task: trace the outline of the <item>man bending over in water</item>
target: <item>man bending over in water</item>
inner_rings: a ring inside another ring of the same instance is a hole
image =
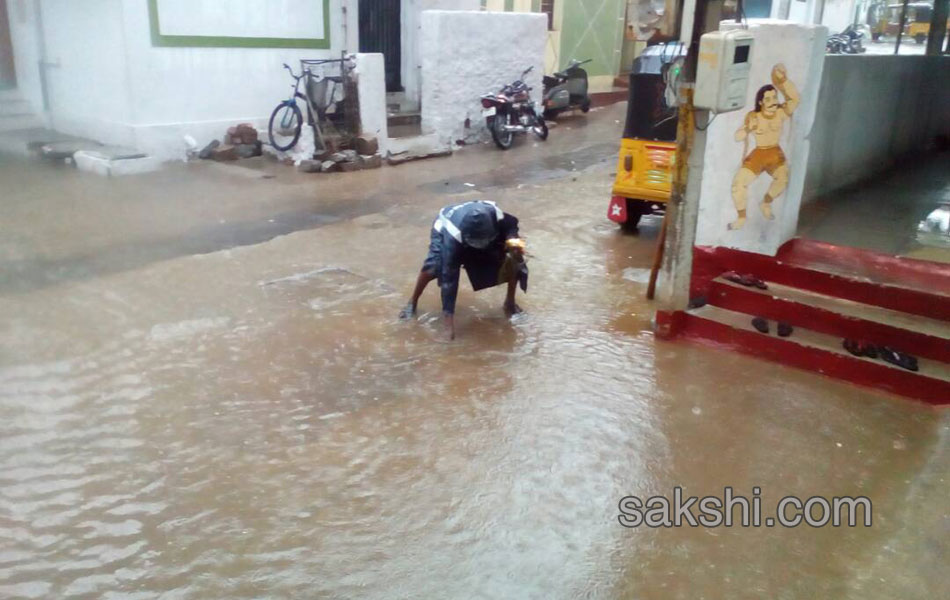
[[[454,314],[460,276],[460,268],[464,267],[475,291],[504,283],[508,286],[504,309],[508,317],[521,311],[515,301],[516,286],[520,282],[524,291],[527,285],[527,269],[523,259],[524,242],[519,239],[518,219],[498,208],[494,202],[479,200],[446,207],[441,210],[431,229],[429,251],[420,272],[410,301],[400,314],[400,319],[408,319],[415,315],[418,300],[428,283],[437,278],[441,291],[446,333],[449,339],[455,339]]]
[[[742,229],[746,221],[747,194],[749,185],[765,170],[773,180],[760,206],[762,214],[769,220],[773,220],[772,201],[784,192],[789,180],[789,171],[785,156],[778,143],[784,123],[796,109],[800,100],[797,88],[787,77],[787,72],[783,63],[773,66],[771,76],[773,84],[764,86],[757,91],[755,102],[755,109],[746,115],[743,125],[735,134],[736,141],[745,141],[750,133],[754,135],[756,148],[744,158],[742,165],[735,177],[732,186],[732,197],[739,217],[728,228],[732,230]],[[779,91],[785,96],[785,103],[779,103]]]

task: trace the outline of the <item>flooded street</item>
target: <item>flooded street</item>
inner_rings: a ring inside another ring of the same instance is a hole
[[[335,599],[938,598],[950,594],[950,412],[718,349],[654,340],[650,323],[654,307],[643,296],[660,220],[647,217],[638,236],[623,235],[605,218],[622,104],[592,113],[590,126],[566,118],[545,147],[521,139],[509,153],[474,147],[449,157],[353,174],[308,176],[274,163],[228,171],[207,164],[171,166],[161,173],[109,180],[49,165],[0,159],[5,218],[0,227],[0,598],[331,598]],[[533,258],[524,315],[505,320],[500,287],[474,295],[463,277],[453,343],[442,343],[438,292],[433,285],[424,293],[416,322],[396,320],[424,257],[431,223],[440,206],[484,196],[518,217]],[[874,509],[871,528],[623,528],[617,521],[622,496],[671,496],[674,485],[691,495],[721,495],[726,485],[747,496],[760,486],[766,512],[784,496],[869,496]]]

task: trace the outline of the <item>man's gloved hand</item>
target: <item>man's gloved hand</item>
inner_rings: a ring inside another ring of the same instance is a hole
[[[523,260],[526,248],[526,244],[524,240],[519,238],[512,238],[505,241],[506,250],[516,258]]]

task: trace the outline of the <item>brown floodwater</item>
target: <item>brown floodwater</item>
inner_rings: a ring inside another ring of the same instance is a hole
[[[19,285],[7,269],[0,298],[0,598],[620,599],[633,598],[940,598],[948,594],[950,422],[948,412],[722,350],[654,340],[650,328],[653,306],[642,298],[658,223],[648,218],[639,237],[622,235],[604,218],[612,161],[560,162],[561,175],[511,183],[477,161],[508,161],[524,148],[473,158],[469,179],[464,155],[355,179],[376,199],[328,211],[334,218],[217,248],[148,254],[120,265],[92,260],[96,248],[140,247],[133,236],[105,230],[87,250],[62,226],[63,239],[15,255],[20,266],[56,260],[61,271]],[[438,291],[428,289],[414,323],[395,319],[424,255],[429,225],[439,205],[478,196],[482,190],[520,218],[533,255],[529,293],[518,300],[527,311],[509,322],[501,315],[502,290],[474,293],[463,283],[454,344],[440,341]],[[670,495],[676,485],[697,496],[761,487],[764,508],[786,495],[867,495],[873,502],[873,527],[623,529],[616,505],[624,495]],[[131,202],[150,178],[93,182],[65,172],[64,189],[83,188],[69,202]],[[313,183],[247,179],[241,186],[263,196],[273,189],[298,190]],[[204,196],[214,193],[208,173],[183,171]],[[156,227],[174,229],[174,219],[163,214]]]

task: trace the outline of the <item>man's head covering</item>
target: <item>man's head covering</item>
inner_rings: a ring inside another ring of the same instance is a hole
[[[496,210],[493,206],[488,204],[478,203],[465,215],[459,228],[462,234],[462,240],[465,245],[478,249],[485,249],[495,240],[498,234],[496,222]]]

